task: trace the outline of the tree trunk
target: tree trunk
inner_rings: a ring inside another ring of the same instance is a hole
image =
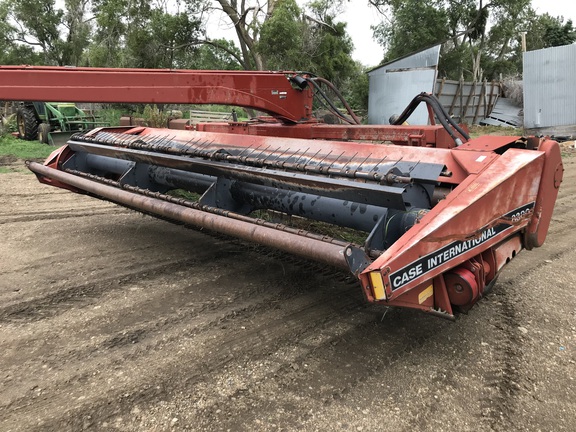
[[[259,5],[247,6],[245,0],[242,0],[239,9],[237,0],[217,0],[223,10],[227,15],[234,26],[238,39],[244,62],[244,69],[261,70],[265,69],[265,64],[264,60],[257,50],[257,43],[258,29],[261,24],[256,22],[259,14],[264,16],[263,21],[265,21],[273,12],[277,0],[269,0],[266,14],[264,14]],[[248,20],[248,16],[251,12],[253,16],[252,20]]]

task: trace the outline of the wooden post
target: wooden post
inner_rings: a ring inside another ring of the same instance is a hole
[[[482,84],[480,94],[480,96],[477,104],[475,113],[472,124],[477,124],[477,121],[480,110],[481,105],[484,104],[485,107],[485,100],[486,86],[486,82],[485,78]]]
[[[471,87],[463,112],[463,116],[461,117],[461,121],[465,123],[466,123],[466,118],[468,110],[469,107],[472,100],[475,95],[476,85],[477,85],[476,81],[473,81]]]
[[[439,98],[442,94],[443,89],[445,84],[446,78],[444,77],[439,81],[441,81],[440,84],[438,91],[436,93],[436,97]]]
[[[521,44],[523,54],[525,52],[526,52],[527,47],[526,44],[526,36],[527,32],[523,31],[525,32],[520,32],[521,36]]]
[[[461,76],[457,89],[452,102],[451,107],[450,105],[449,115],[452,116],[454,115],[454,108],[456,104],[456,102],[458,98],[461,94],[463,85],[463,77]]]
[[[488,105],[487,109],[488,111],[486,115],[488,115],[492,112],[493,108],[493,106],[495,103],[494,96],[494,92],[496,85],[495,81],[493,80],[491,83],[490,97],[489,98]]]

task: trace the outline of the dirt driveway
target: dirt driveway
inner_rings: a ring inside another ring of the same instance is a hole
[[[278,254],[268,256],[255,248],[222,240],[95,200],[38,184],[34,176],[22,171],[0,174],[0,431],[278,431],[576,431],[576,157],[565,158],[566,173],[547,242],[541,249],[520,254],[503,272],[494,291],[454,323],[412,311],[365,305],[357,285]],[[9,168],[20,169],[21,163],[10,161]]]

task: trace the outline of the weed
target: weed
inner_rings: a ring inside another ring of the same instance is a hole
[[[120,123],[120,119],[122,115],[122,110],[110,108],[111,109],[103,109],[98,111],[97,116],[98,120],[111,126],[118,126]]]
[[[189,201],[196,202],[200,199],[200,195],[196,193],[190,192],[184,189],[175,189],[167,192],[167,195],[169,195],[175,198],[181,198],[185,199]]]
[[[56,148],[36,141],[29,141],[21,140],[10,135],[5,135],[0,137],[0,156],[10,156],[22,159],[45,160]]]
[[[516,136],[524,136],[525,134],[524,130],[520,128],[509,127],[493,126],[487,126],[473,125],[469,126],[470,132],[470,137],[475,138],[486,135]]]
[[[146,105],[143,112],[143,117],[145,122],[147,126],[155,128],[162,127],[167,127],[169,116],[168,112],[162,111],[155,105],[154,106]]]

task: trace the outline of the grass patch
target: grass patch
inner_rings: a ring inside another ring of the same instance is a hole
[[[21,140],[10,135],[5,135],[0,137],[0,156],[10,156],[25,160],[29,159],[36,160],[40,159],[44,160],[57,148],[35,141],[29,141]]]
[[[192,202],[196,202],[199,200],[200,196],[199,194],[182,189],[175,189],[167,192],[166,194],[175,198],[182,198]]]
[[[470,134],[471,138],[475,138],[486,135],[514,136],[524,136],[525,132],[523,129],[510,127],[491,126],[469,125]]]
[[[31,171],[24,167],[24,165],[20,166],[16,165],[18,166],[0,166],[0,175],[5,174],[12,174],[16,173],[29,174],[33,174]]]
[[[343,241],[357,244],[358,245],[363,245],[368,237],[368,233],[363,232],[350,228],[333,225],[329,223],[312,220],[297,216],[292,216],[278,212],[266,210],[255,210],[250,215],[251,217],[264,220],[268,222],[283,224],[292,228],[304,230],[313,233]]]

